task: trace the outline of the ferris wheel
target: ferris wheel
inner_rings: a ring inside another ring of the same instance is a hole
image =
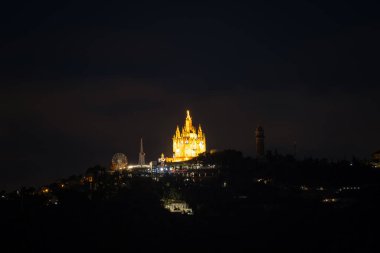
[[[116,170],[128,169],[127,168],[127,164],[128,164],[127,160],[127,156],[125,154],[121,153],[117,153],[113,155],[112,160],[112,168]]]

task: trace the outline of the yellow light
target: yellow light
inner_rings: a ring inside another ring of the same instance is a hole
[[[180,133],[178,125],[176,131],[173,138],[173,159],[167,159],[167,161],[175,162],[186,161],[196,157],[201,153],[204,153],[206,150],[206,139],[205,135],[200,126],[199,126],[198,130],[193,126],[192,121],[189,110],[187,110],[186,114],[185,124]]]

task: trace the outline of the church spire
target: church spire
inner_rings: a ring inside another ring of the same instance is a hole
[[[203,134],[202,129],[200,124],[199,123],[198,132],[198,137],[202,137]]]
[[[192,125],[192,119],[190,115],[190,112],[191,111],[187,110],[187,116],[185,122],[185,131],[187,132],[191,132],[189,131],[193,128]]]

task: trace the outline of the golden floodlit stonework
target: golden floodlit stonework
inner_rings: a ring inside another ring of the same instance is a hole
[[[177,126],[175,133],[173,137],[173,158],[167,158],[166,160],[169,162],[177,162],[186,161],[196,157],[200,154],[206,151],[206,138],[205,134],[202,130],[200,124],[197,130],[193,125],[189,110],[187,110],[187,115],[185,120],[185,124],[180,131],[179,127]]]

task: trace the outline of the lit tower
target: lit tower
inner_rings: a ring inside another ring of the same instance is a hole
[[[140,143],[140,147],[139,160],[138,164],[141,165],[139,166],[145,165],[145,153],[143,151],[143,140],[141,137]]]
[[[256,157],[259,158],[263,158],[264,156],[265,151],[264,146],[264,131],[262,127],[260,126],[259,125],[256,129],[255,134],[256,132]]]

